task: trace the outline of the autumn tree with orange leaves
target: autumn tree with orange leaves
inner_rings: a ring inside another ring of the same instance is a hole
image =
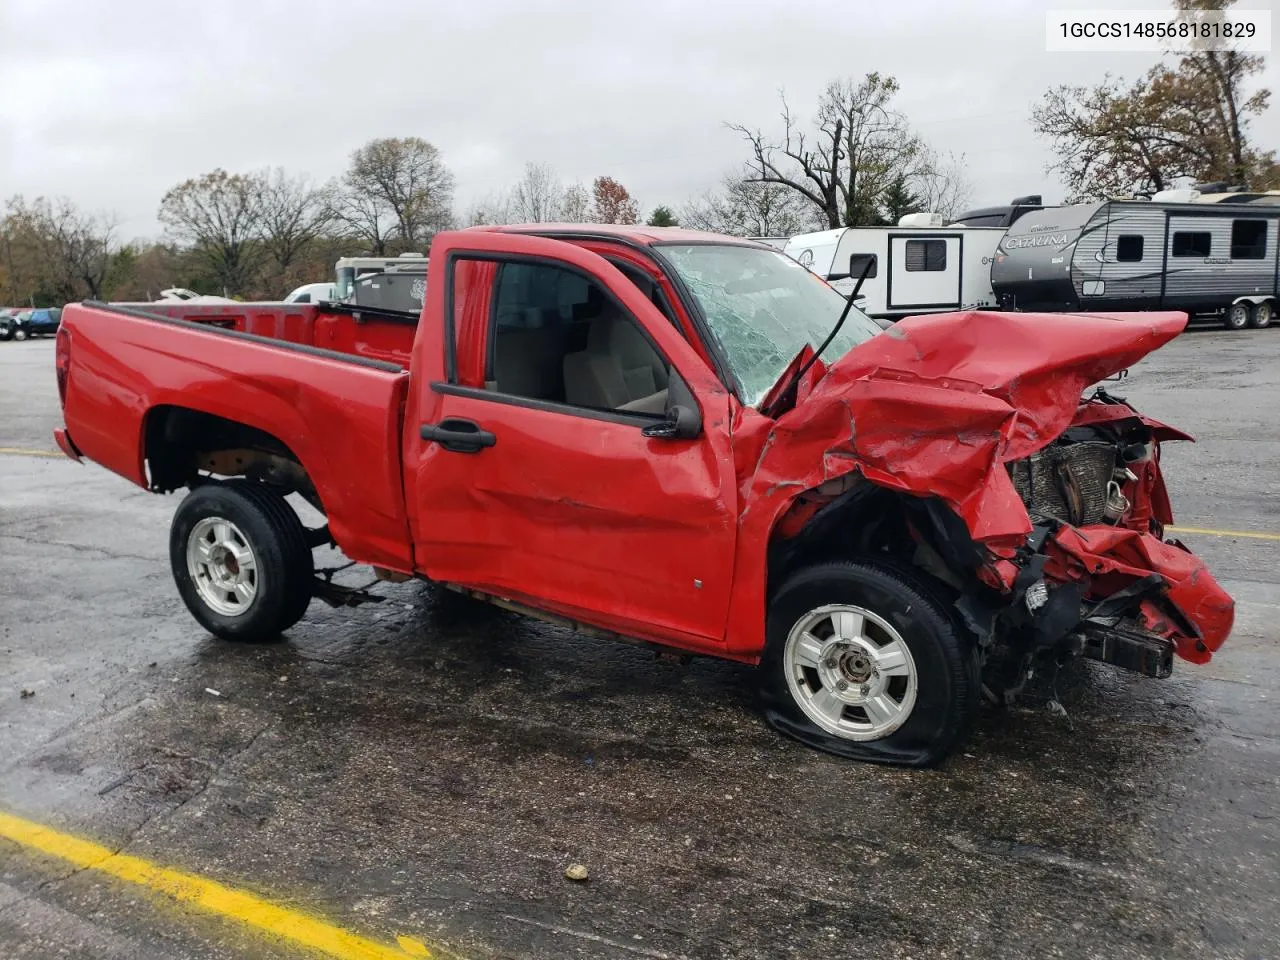
[[[602,176],[596,178],[593,184],[593,199],[590,213],[592,222],[610,224],[636,224],[638,216],[638,206],[626,188],[612,177]]]

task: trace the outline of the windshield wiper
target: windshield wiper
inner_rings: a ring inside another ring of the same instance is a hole
[[[767,410],[762,409],[761,413],[770,417],[774,416],[774,411],[781,407],[804,376],[836,337],[841,329],[874,262],[873,258],[868,258],[853,290],[848,297],[844,308],[831,331],[809,359],[797,371],[790,379],[784,388],[777,393],[774,401]]]

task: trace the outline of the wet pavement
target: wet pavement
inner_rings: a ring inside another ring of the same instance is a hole
[[[1048,710],[1048,683],[1015,710],[985,709],[964,748],[942,771],[920,772],[873,768],[819,755],[773,734],[752,709],[749,668],[700,660],[681,668],[634,648],[584,638],[413,584],[378,586],[387,602],[338,612],[317,604],[281,646],[235,646],[212,640],[183,610],[167,570],[167,524],[178,498],[150,496],[93,465],[0,453],[0,809],[147,859],[239,887],[387,944],[404,934],[467,958],[1096,957],[1280,957],[1280,540],[1185,534],[1239,601],[1236,634],[1213,663],[1159,682],[1084,663],[1056,678],[1065,717]],[[1280,330],[1254,333],[1191,332],[1139,366],[1115,392],[1202,440],[1166,446],[1166,470],[1181,526],[1280,533]],[[0,957],[240,958],[305,956],[256,931],[0,840]],[[50,341],[0,345],[0,448],[49,450],[58,412]],[[570,862],[589,867],[585,884],[563,878]]]

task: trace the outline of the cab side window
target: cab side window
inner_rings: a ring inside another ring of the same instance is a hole
[[[574,271],[550,264],[505,262],[498,266],[491,314],[485,387],[496,393],[578,407],[660,416],[665,412],[669,366],[632,317],[625,313],[597,283]]]

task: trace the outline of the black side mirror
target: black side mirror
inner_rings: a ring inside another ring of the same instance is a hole
[[[702,434],[702,420],[699,408],[688,386],[673,368],[669,374],[668,387],[668,401],[664,419],[643,428],[642,433],[645,437],[665,439],[694,439]]]

